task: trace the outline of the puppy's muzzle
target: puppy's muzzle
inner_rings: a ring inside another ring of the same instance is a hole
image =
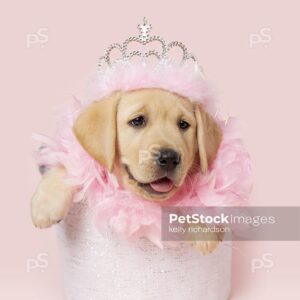
[[[161,149],[157,158],[156,159],[156,163],[162,170],[167,171],[172,171],[180,164],[181,158],[179,153],[171,149]]]

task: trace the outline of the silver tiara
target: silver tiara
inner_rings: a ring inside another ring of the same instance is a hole
[[[104,56],[100,57],[98,65],[101,70],[105,64],[109,67],[114,65],[119,62],[126,62],[130,61],[134,57],[140,57],[144,63],[148,57],[152,56],[156,57],[159,64],[167,64],[173,61],[171,57],[168,56],[170,50],[177,47],[182,50],[182,56],[179,65],[182,65],[191,60],[197,69],[201,71],[201,68],[197,61],[196,57],[192,54],[188,52],[187,48],[182,42],[174,41],[167,43],[162,37],[158,36],[151,36],[150,33],[153,25],[149,24],[146,18],[144,18],[143,23],[138,25],[139,35],[135,37],[130,37],[125,40],[123,44],[115,43],[111,44],[106,51]],[[160,42],[162,51],[158,51],[154,49],[147,52],[137,51],[133,51],[129,52],[128,47],[132,42],[136,42],[144,46],[153,41]],[[113,60],[111,57],[112,51],[116,49],[120,51],[121,57],[117,59]]]

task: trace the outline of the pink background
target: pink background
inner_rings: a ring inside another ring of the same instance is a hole
[[[0,219],[1,223],[0,299],[16,299],[45,300],[62,299],[61,292],[62,285],[59,269],[59,259],[54,229],[38,231],[31,223],[29,209],[31,196],[40,178],[31,155],[36,146],[31,137],[32,132],[52,134],[55,127],[55,115],[58,108],[74,94],[80,96],[90,73],[96,66],[97,60],[111,42],[122,41],[130,35],[136,35],[136,26],[145,14],[153,26],[153,34],[160,34],[168,40],[181,40],[196,54],[204,68],[207,77],[215,83],[223,103],[223,112],[239,117],[244,138],[253,159],[256,180],[252,203],[259,205],[299,205],[299,125],[299,55],[300,51],[299,34],[299,2],[290,0],[274,1],[251,0],[203,1],[198,0],[174,1],[55,1],[28,1],[7,1],[6,7],[1,8],[1,112],[1,174],[2,190]],[[299,242],[236,243],[234,250],[235,261],[232,299],[296,299],[297,291],[299,298],[300,262],[299,255],[300,249]],[[27,40],[33,41],[38,31],[46,36],[39,35],[39,42],[28,44]],[[252,270],[252,264],[261,266]]]

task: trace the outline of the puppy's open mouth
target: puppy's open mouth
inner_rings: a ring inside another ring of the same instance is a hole
[[[161,193],[166,193],[170,192],[173,188],[174,186],[173,182],[169,179],[165,177],[163,178],[146,184],[144,183],[139,183],[139,186],[143,187],[145,189],[149,192],[163,194]]]
[[[142,183],[136,180],[131,173],[127,165],[125,168],[129,176],[129,178],[137,182],[137,184],[148,192],[150,193],[159,194],[164,194],[169,192],[174,188],[174,184],[172,180],[166,177],[161,178],[157,180],[147,183]]]

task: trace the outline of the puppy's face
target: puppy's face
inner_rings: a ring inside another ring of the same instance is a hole
[[[196,121],[194,116],[192,103],[186,99],[166,91],[155,89],[146,89],[131,92],[124,94],[120,100],[118,107],[117,118],[117,130],[118,152],[120,160],[119,168],[124,186],[131,189],[148,199],[165,199],[170,197],[182,184],[187,174],[193,163],[197,149],[196,136]]]
[[[202,172],[206,171],[209,164],[214,158],[221,140],[221,132],[217,125],[201,108],[185,98],[167,91],[159,89],[143,89],[134,91],[114,94],[108,98],[92,104],[76,121],[74,127],[75,134],[87,152],[110,170],[113,170],[124,187],[149,200],[165,200],[171,197],[182,185],[193,165],[198,165]]]

